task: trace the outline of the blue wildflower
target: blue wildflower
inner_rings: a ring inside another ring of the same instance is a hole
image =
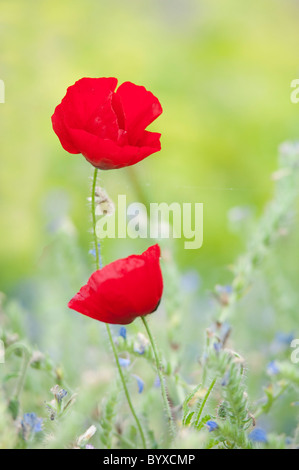
[[[100,254],[101,246],[99,242],[98,247],[99,259],[100,265],[101,270],[102,268],[102,262]],[[95,259],[96,257],[96,252],[95,248],[91,248],[93,249],[90,249],[88,253],[92,255]]]
[[[292,341],[294,338],[294,334],[292,333],[277,332],[276,335],[276,340],[280,343],[284,345],[289,346]]]
[[[57,402],[60,403],[67,394],[68,392],[65,390],[59,387],[59,385],[54,385],[50,390],[53,394]]]
[[[29,437],[31,433],[37,433],[42,431],[42,422],[43,422],[42,418],[38,418],[35,413],[24,413],[22,421],[21,419],[22,434],[24,439],[27,440]]]
[[[143,381],[139,376],[135,375],[132,374],[132,376],[136,379],[138,387],[138,393],[142,393],[142,392],[144,388],[144,383]]]
[[[254,442],[267,443],[267,436],[265,431],[261,428],[255,428],[248,436],[250,440]]]
[[[58,402],[60,403],[65,396],[66,396],[68,392],[64,389],[60,389],[56,396]]]
[[[96,252],[94,248],[92,249],[90,249],[88,253],[91,254],[95,259],[96,257]]]
[[[218,428],[218,424],[214,421],[212,420],[210,420],[206,422],[206,425],[209,431],[210,432],[211,432],[217,429]]]
[[[216,285],[215,287],[215,291],[219,294],[231,294],[233,290],[231,285],[226,285],[224,286],[220,285]]]
[[[271,353],[277,355],[282,352],[286,351],[290,346],[291,343],[295,337],[293,333],[292,332],[288,333],[285,333],[280,331],[275,334],[275,337],[272,342],[270,346]]]
[[[121,357],[117,358],[119,359],[119,362],[120,366],[125,368],[129,366],[131,362],[130,359]]]
[[[267,366],[267,373],[270,375],[275,375],[279,373],[280,371],[275,361],[276,360],[272,360]]]
[[[23,417],[22,424],[27,425],[28,425],[34,433],[42,431],[42,418],[38,418],[35,413],[25,413]]]
[[[123,326],[121,326],[119,330],[119,336],[123,337],[124,340],[126,340],[126,328]]]
[[[86,444],[85,449],[95,449],[95,447],[91,444]]]
[[[135,342],[134,347],[134,352],[139,353],[137,354],[143,355],[145,351],[145,347],[143,345],[139,344],[137,345]]]

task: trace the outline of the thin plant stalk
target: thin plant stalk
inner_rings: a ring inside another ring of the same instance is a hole
[[[168,422],[170,429],[171,440],[173,440],[175,436],[175,428],[172,415],[168,398],[164,381],[164,377],[162,371],[162,365],[160,357],[153,337],[147,321],[144,316],[141,316],[141,319],[147,332],[153,351],[155,359],[158,374],[160,382],[163,401],[168,420]]]
[[[18,400],[22,391],[24,385],[26,373],[27,373],[28,366],[30,362],[31,355],[29,350],[24,344],[20,343],[14,343],[14,344],[10,346],[7,350],[6,356],[8,357],[13,351],[18,349],[22,351],[22,364],[18,378],[14,394],[14,399]]]
[[[196,417],[195,426],[196,427],[199,425],[201,416],[206,403],[209,397],[216,382],[216,378],[214,378],[209,387],[202,402]]]

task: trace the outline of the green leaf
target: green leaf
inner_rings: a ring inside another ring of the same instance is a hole
[[[184,419],[183,424],[184,426],[188,426],[189,425],[194,414],[194,411],[193,411],[188,414],[187,415]]]
[[[19,403],[18,399],[11,399],[9,403],[8,408],[14,420],[17,418],[19,411]]]

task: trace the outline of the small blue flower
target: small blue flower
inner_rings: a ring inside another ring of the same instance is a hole
[[[271,353],[276,356],[285,351],[289,348],[292,341],[295,337],[293,333],[291,332],[287,333],[279,331],[275,334],[275,336],[270,346]]]
[[[58,402],[60,403],[65,396],[66,396],[68,392],[64,389],[60,389],[56,396]]]
[[[38,418],[35,413],[27,413],[23,415],[23,419],[21,420],[22,434],[24,439],[27,440],[29,437],[31,433],[37,433],[42,431],[42,422],[43,422],[42,418]]]
[[[135,375],[132,374],[132,376],[136,379],[138,387],[138,393],[142,393],[144,388],[144,382],[139,376]]]
[[[91,254],[95,259],[96,257],[96,252],[94,248],[92,249],[90,249],[88,253]]]
[[[134,352],[139,353],[137,354],[143,355],[145,351],[145,347],[142,345],[140,344],[136,345],[138,344],[134,344]]]
[[[275,361],[276,360],[272,360],[267,366],[267,373],[270,375],[277,375],[280,371]]]
[[[200,278],[198,272],[195,270],[190,270],[183,274],[181,281],[182,288],[185,292],[190,293],[196,292],[200,284]]]
[[[130,363],[131,363],[130,359],[121,357],[117,358],[119,359],[120,366],[125,368],[129,367]]]
[[[95,447],[91,444],[86,444],[85,449],[95,449]]]
[[[277,332],[276,335],[276,340],[280,343],[284,345],[289,346],[292,341],[294,338],[294,334],[292,333]]]
[[[123,326],[121,326],[119,330],[119,336],[123,337],[124,340],[126,340],[127,335],[126,328]]]
[[[261,428],[255,428],[248,436],[250,440],[254,442],[267,443],[267,436],[265,431]]]
[[[101,248],[100,242],[98,245],[99,261],[101,270],[102,268],[102,262],[100,254]],[[93,249],[90,249],[88,253],[92,255],[95,259],[96,257],[96,252],[95,248],[91,248]]]
[[[223,294],[223,293],[227,294],[231,294],[233,291],[232,286],[230,285],[221,286],[223,285],[217,285],[216,284],[215,289],[218,294]]]
[[[214,421],[212,420],[210,420],[206,422],[206,425],[209,431],[210,432],[211,432],[217,429],[218,428],[218,424]]]
[[[25,413],[23,417],[23,422],[24,424],[29,426],[33,432],[38,432],[42,431],[42,418],[38,418],[35,413]]]

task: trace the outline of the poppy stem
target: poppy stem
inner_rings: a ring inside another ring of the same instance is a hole
[[[96,223],[95,202],[95,194],[97,179],[98,174],[98,170],[99,169],[95,168],[94,173],[92,187],[91,205],[92,219],[93,230],[94,244],[95,249],[96,265],[97,270],[100,269],[100,263],[98,245],[97,237],[96,232]]]
[[[165,385],[164,378],[162,371],[162,364],[156,345],[147,321],[144,316],[140,316],[141,319],[147,332],[153,351],[156,363],[157,370],[160,382],[161,389],[162,395],[163,400],[168,419],[168,423],[170,427],[171,440],[175,439],[175,428],[168,398]]]
[[[146,449],[146,442],[145,438],[141,424],[132,404],[132,403],[124,375],[120,365],[118,356],[116,348],[112,337],[111,330],[109,324],[106,323],[107,332],[109,337],[109,338],[113,351],[117,367],[121,380],[128,404],[132,414],[136,422],[137,427],[138,427],[142,442],[144,449]]]
[[[15,405],[16,418],[19,411],[19,402],[21,393],[23,389],[26,376],[31,357],[30,351],[25,344],[17,342],[9,346],[6,352],[7,359],[11,353],[16,350],[20,350],[23,356],[22,359],[22,364],[18,378],[15,391],[11,403],[12,401]]]
[[[110,327],[108,323],[106,323],[106,327],[109,339],[113,352],[115,360],[120,377],[125,394],[129,407],[134,418],[141,437],[143,448],[147,449],[146,448],[146,442],[143,430],[141,424],[137,415],[134,409],[123,372],[121,368],[115,344],[112,335]],[[100,257],[99,250],[98,241],[96,233],[96,225],[95,202],[95,193],[98,171],[97,167],[94,171],[92,190],[91,203],[92,215],[93,233],[95,249],[96,261],[96,267],[98,271],[100,268]]]

